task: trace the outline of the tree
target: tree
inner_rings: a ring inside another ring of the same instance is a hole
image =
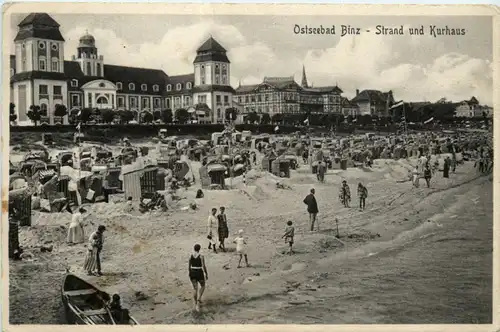
[[[238,111],[235,107],[229,107],[231,108],[227,108],[225,112],[225,116],[227,121],[234,121],[237,119]]]
[[[179,108],[181,109],[177,109],[175,113],[176,120],[181,124],[186,124],[188,121],[190,117],[190,115],[188,111],[184,108]]]
[[[40,106],[36,105],[31,105],[30,108],[27,113],[28,118],[33,122],[36,127],[39,121],[41,120],[41,111]]]
[[[271,120],[273,124],[281,123],[283,120],[282,114],[278,113],[277,113],[272,116]]]
[[[162,111],[160,110],[155,110],[153,113],[153,115],[154,121],[161,120]]]
[[[261,120],[261,124],[266,125],[271,123],[271,118],[269,114],[268,113],[264,113],[262,116]]]
[[[135,118],[134,113],[130,110],[122,110],[119,114],[119,116],[121,120],[122,123],[127,124]]]
[[[78,121],[84,124],[92,120],[92,109],[90,108],[83,108],[79,113],[79,114],[77,117]]]
[[[66,106],[61,104],[57,104],[55,105],[54,116],[58,117],[62,117],[61,118],[67,115],[68,114]]]
[[[142,113],[142,121],[145,123],[149,124],[153,122],[154,121],[154,117],[153,116],[150,112],[146,111]]]
[[[161,112],[161,118],[164,123],[172,123],[173,117],[173,113],[171,109],[163,109]]]
[[[251,124],[253,124],[259,121],[260,117],[259,116],[256,112],[250,112],[247,117],[247,121]]]
[[[10,103],[10,104],[9,121],[14,124],[17,119],[17,114],[15,112],[15,105],[14,103]]]
[[[100,113],[101,118],[102,116],[102,122],[107,124],[112,123],[115,117],[116,113],[115,111],[108,109],[103,109]]]

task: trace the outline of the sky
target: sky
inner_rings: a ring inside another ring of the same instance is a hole
[[[356,90],[373,89],[384,91],[392,90],[396,100],[417,101],[436,101],[442,98],[455,101],[465,100],[475,95],[482,104],[492,104],[492,71],[492,18],[485,16],[316,16],[247,16],[167,15],[53,14],[53,18],[61,25],[60,29],[65,39],[65,59],[69,61],[76,52],[78,39],[87,31],[95,37],[99,53],[104,56],[105,64],[110,64],[162,69],[169,75],[192,73],[196,49],[211,35],[228,50],[228,56],[231,62],[231,86],[260,83],[265,76],[293,76],[299,84],[302,78],[302,66],[305,66],[308,82],[314,86],[326,86],[337,85],[344,91],[343,95],[352,99]],[[303,35],[293,33],[296,26],[305,27],[336,27],[336,35]],[[465,36],[431,36],[430,26],[465,29]],[[390,28],[403,26],[405,35],[375,35],[378,24]],[[342,24],[360,29],[360,35],[340,36]],[[11,19],[11,34],[12,40],[17,32],[17,25],[25,16],[16,14]],[[424,36],[409,35],[408,28],[414,28],[424,26]]]

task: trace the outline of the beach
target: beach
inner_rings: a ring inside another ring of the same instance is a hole
[[[66,268],[108,292],[121,294],[124,305],[141,324],[201,324],[312,323],[343,324],[384,323],[393,324],[492,323],[492,231],[493,225],[492,176],[480,176],[472,162],[464,162],[448,180],[436,173],[428,189],[422,180],[419,188],[413,188],[406,172],[417,160],[375,160],[372,168],[350,168],[346,170],[330,170],[321,184],[304,166],[292,172],[291,178],[282,179],[255,169],[247,173],[246,186],[240,177],[234,179],[231,190],[203,190],[204,198],[194,199],[199,184],[177,191],[178,198],[167,212],[126,213],[124,195],[112,195],[109,204],[99,203],[86,206],[84,221],[87,236],[100,224],[107,226],[102,257],[103,277],[86,276],[82,268],[86,244],[69,246],[65,243],[66,229],[70,221],[69,213],[34,213],[32,226],[20,228],[21,247],[33,252],[34,260],[14,261],[10,263],[10,323],[63,324],[60,288]],[[189,256],[195,243],[201,244],[206,259],[209,277],[200,313],[192,313],[192,291],[187,269]],[[211,208],[226,207],[229,230],[228,252],[211,253],[207,248],[207,217]],[[315,187],[319,208],[318,231],[310,232],[306,207],[301,200]],[[241,228],[247,238],[250,267],[236,268],[238,261],[232,240]],[[286,256],[287,246],[282,238],[287,220],[293,221],[295,228],[295,255]],[[338,198],[339,186],[344,179],[349,183],[352,195],[351,208],[343,208]],[[355,190],[359,181],[365,184],[369,192],[365,211],[359,211]],[[41,243],[54,245],[51,253],[41,253],[33,247]],[[25,306],[43,306],[46,310],[26,311]],[[291,189],[277,189],[276,182],[287,185]],[[196,177],[199,165],[193,161],[192,167]],[[197,210],[185,208],[195,201]],[[336,238],[336,217],[340,238]]]

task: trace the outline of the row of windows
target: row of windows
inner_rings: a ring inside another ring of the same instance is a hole
[[[45,57],[41,56],[39,59],[39,68],[37,68],[41,71],[47,71],[47,61]],[[54,72],[58,72],[59,70],[59,59],[54,57],[51,61],[51,71]]]
[[[48,95],[48,86],[46,85],[39,85],[39,95]],[[53,95],[56,95],[61,96],[62,94],[62,86],[53,86]]]
[[[71,86],[74,87],[78,87],[78,80],[74,79],[71,82]],[[123,85],[121,82],[117,82],[116,85],[118,90],[122,90],[123,89]],[[129,90],[134,91],[135,91],[135,84],[133,83],[129,83],[128,88],[129,86]],[[141,91],[147,91],[147,84],[141,84]],[[159,92],[159,85],[153,85],[153,91],[155,92]],[[192,85],[189,81],[186,85],[188,89],[191,89]],[[177,90],[182,90],[182,86],[179,82],[179,84],[177,84]],[[171,91],[171,84],[167,85],[167,91]]]
[[[51,43],[51,49],[55,51],[59,50],[57,49],[59,48],[57,43]],[[39,42],[38,45],[39,49],[45,49],[46,45],[45,46],[45,42]],[[25,44],[23,42],[22,47],[25,48]]]
[[[266,102],[275,100],[278,101],[280,96],[276,93],[273,94],[271,93],[262,94],[241,96],[237,96],[237,100],[240,104],[242,103],[259,102]],[[296,93],[283,93],[283,100],[296,100],[300,99],[306,101],[321,103],[325,102],[322,96],[316,96],[300,95]],[[340,103],[340,96],[330,96],[328,100],[332,103]]]

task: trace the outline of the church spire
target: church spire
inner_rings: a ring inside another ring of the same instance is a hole
[[[308,88],[307,78],[306,75],[305,66],[303,65],[302,81],[301,86],[305,88]]]

